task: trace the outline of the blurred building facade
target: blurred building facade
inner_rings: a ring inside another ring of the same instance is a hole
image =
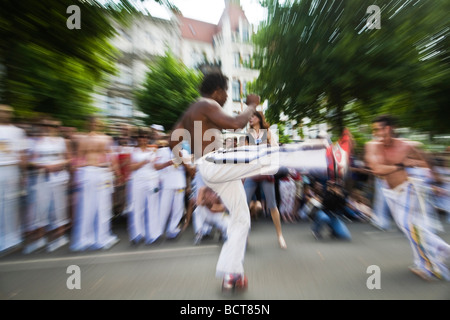
[[[163,56],[168,49],[187,66],[203,70],[219,68],[229,79],[228,101],[223,109],[229,114],[238,113],[242,110],[247,84],[258,77],[259,71],[252,67],[253,46],[251,42],[253,27],[248,21],[242,8],[239,0],[225,0],[225,8],[217,25],[184,17],[180,14],[173,14],[168,20],[140,14],[133,18],[129,27],[117,26],[118,36],[111,41],[120,53],[117,63],[118,74],[110,78],[106,88],[98,90],[94,97],[95,105],[100,111],[101,115],[117,123],[136,123],[136,120],[147,116],[139,111],[133,98],[134,91],[138,89],[145,79],[149,64],[159,56]]]

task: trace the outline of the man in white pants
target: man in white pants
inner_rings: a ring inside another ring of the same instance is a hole
[[[77,198],[73,224],[71,250],[76,251],[108,249],[114,245],[120,240],[112,232],[111,228],[112,210],[112,198],[114,178],[114,174],[119,175],[117,163],[111,156],[112,139],[106,135],[97,131],[99,123],[93,117],[90,121],[90,132],[78,141],[77,170],[75,179],[77,186]]]
[[[202,96],[190,106],[175,126],[171,136],[171,147],[175,156],[180,163],[179,155],[183,140],[189,141],[195,157],[198,170],[204,183],[218,194],[223,203],[230,213],[230,219],[227,233],[228,237],[222,248],[216,268],[216,275],[223,278],[222,287],[223,292],[228,293],[242,290],[247,288],[247,279],[244,275],[244,269],[243,264],[247,238],[250,226],[250,214],[242,179],[259,175],[270,175],[276,173],[281,165],[294,168],[301,168],[309,171],[317,169],[323,172],[327,172],[327,165],[332,165],[340,178],[346,174],[348,167],[348,151],[350,147],[349,133],[344,136],[344,148],[340,147],[335,153],[329,152],[330,157],[335,157],[336,161],[328,163],[327,150],[323,142],[317,144],[308,144],[283,148],[251,146],[223,152],[217,152],[224,146],[220,129],[230,129],[235,130],[245,127],[260,101],[260,96],[250,95],[246,98],[247,108],[235,117],[226,114],[222,109],[227,99],[227,91],[228,79],[220,73],[212,73],[205,76],[200,89]],[[333,164],[338,163],[337,169]]]
[[[160,198],[160,206],[159,211],[161,226],[161,234],[165,234],[167,239],[175,239],[179,234],[181,229],[180,229],[179,225],[185,210],[186,171],[184,166],[172,165],[166,167],[159,172],[159,176],[161,189]],[[171,161],[174,157],[170,147],[163,147],[158,149],[156,155],[158,164],[162,164]]]
[[[223,278],[222,291],[231,292],[237,289],[247,289],[247,280],[244,274],[243,264],[247,237],[250,226],[250,214],[241,178],[247,176],[260,174],[259,168],[254,170],[246,164],[231,166],[227,168],[206,161],[201,157],[209,152],[222,147],[224,142],[220,136],[220,130],[225,129],[240,129],[245,127],[260,101],[260,97],[250,94],[247,98],[247,107],[242,113],[235,117],[226,114],[222,108],[227,99],[228,78],[219,72],[206,75],[200,89],[202,96],[190,106],[175,126],[171,138],[170,145],[175,157],[179,158],[183,140],[189,141],[196,160],[199,171],[204,182],[220,196],[224,204],[230,210],[230,222],[228,230],[228,239],[223,246],[217,266],[216,275]],[[208,135],[210,129],[219,132],[215,139]],[[211,140],[215,140],[211,147]]]
[[[424,157],[410,142],[400,139],[394,138],[394,121],[392,117],[387,115],[378,117],[373,122],[373,134],[375,139],[366,145],[366,163],[373,173],[385,180],[386,186],[382,190],[397,225],[407,238],[413,251],[414,263],[410,268],[413,273],[427,280],[436,279],[450,280],[450,272],[446,263],[450,257],[450,246],[434,233],[427,222],[426,204],[418,186],[408,175],[405,168],[421,165],[426,162]],[[441,183],[439,175],[433,174],[435,183]]]
[[[21,226],[19,210],[19,199],[21,188],[21,168],[25,162],[25,158],[24,153],[26,136],[23,130],[11,124],[12,108],[6,105],[0,105],[0,254],[1,254],[21,244],[22,239],[21,232]]]

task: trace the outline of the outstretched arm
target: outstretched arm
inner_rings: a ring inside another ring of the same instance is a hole
[[[205,108],[205,114],[206,118],[218,128],[223,129],[231,129],[235,130],[244,128],[248,122],[250,118],[255,111],[257,106],[260,102],[260,97],[256,95],[249,95],[247,98],[247,108],[243,112],[236,116],[231,116],[224,112],[218,103],[211,103],[207,105],[207,108]]]

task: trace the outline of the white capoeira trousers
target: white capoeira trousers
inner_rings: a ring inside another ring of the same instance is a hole
[[[118,241],[117,237],[111,233],[112,203],[113,181],[113,174],[109,169],[105,168],[90,166],[78,168],[76,173],[77,195],[76,194],[75,214],[72,233],[71,251],[80,251],[90,249],[94,250],[97,249],[108,248]]]
[[[194,232],[203,235],[209,234],[212,227],[215,227],[221,231],[223,235],[226,235],[228,227],[228,217],[224,216],[224,212],[213,212],[205,206],[197,206],[193,213],[193,220]]]
[[[450,245],[432,232],[427,221],[426,208],[426,204],[422,196],[418,191],[417,187],[411,179],[393,189],[381,188],[385,196],[391,212],[397,225],[407,238],[413,251],[414,263],[414,267],[418,268],[430,275],[441,279],[450,280],[450,273],[446,265],[446,260],[450,258]]]
[[[40,228],[44,228],[48,231],[56,229],[69,223],[70,221],[68,213],[68,197],[67,197],[69,178],[69,174],[66,170],[45,174],[42,169],[41,172],[37,171],[31,173],[29,195],[30,201],[25,223],[25,227],[27,231],[32,231]]]
[[[131,209],[128,215],[128,228],[130,241],[134,240],[138,241],[145,238],[146,243],[151,243],[158,239],[161,235],[161,225],[159,212],[160,202],[159,179],[144,179],[140,177],[135,177],[130,180],[129,186],[130,188],[130,199]]]
[[[21,225],[19,212],[20,180],[20,171],[18,165],[7,165],[3,166],[0,166],[0,252],[4,251],[21,243],[22,239],[21,234]]]
[[[179,234],[180,230],[178,227],[184,213],[185,205],[185,188],[176,189],[172,189],[164,188],[161,190],[160,205],[161,231],[161,233],[166,232],[167,238],[174,238]]]
[[[202,178],[206,185],[215,191],[220,197],[225,206],[230,213],[230,217],[227,232],[227,240],[224,244],[221,251],[216,268],[216,277],[222,277],[226,274],[244,274],[244,269],[243,265],[244,261],[247,238],[250,230],[250,215],[245,190],[241,179],[262,174],[273,174],[277,172],[279,167],[276,161],[272,161],[269,155],[264,159],[260,159],[247,163],[225,164],[217,164],[208,161],[203,158],[197,163]]]
[[[318,143],[307,143],[295,145],[287,145],[283,147],[249,146],[228,150],[220,150],[207,154],[197,162],[201,176],[204,182],[220,196],[224,204],[230,213],[230,218],[227,232],[228,238],[224,244],[216,268],[216,275],[220,277],[227,273],[244,274],[243,263],[247,238],[250,226],[250,215],[245,190],[241,179],[259,175],[271,175],[276,173],[280,167],[284,167],[296,169],[303,173],[313,174],[326,177],[330,161],[327,156],[327,149],[332,148],[322,141]],[[338,166],[342,175],[347,172],[348,160],[348,152],[340,148]]]

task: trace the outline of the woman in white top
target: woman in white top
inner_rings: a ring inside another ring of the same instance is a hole
[[[42,136],[37,139],[31,149],[31,157],[29,164],[36,175],[36,180],[34,185],[35,197],[35,204],[31,206],[27,214],[27,218],[26,229],[32,234],[30,238],[31,242],[25,247],[24,253],[29,253],[34,251],[45,245],[49,241],[47,248],[48,251],[53,251],[69,242],[69,238],[65,235],[70,219],[68,213],[67,191],[69,179],[69,174],[67,169],[69,162],[65,140],[58,135],[59,122],[51,120],[45,119],[41,122]],[[43,237],[48,235],[48,240]]]
[[[244,187],[247,197],[247,202],[249,205],[254,195],[258,185],[263,189],[266,205],[270,211],[273,223],[275,227],[280,248],[284,249],[288,248],[282,233],[280,214],[276,203],[275,184],[274,176],[270,175],[263,176],[259,176],[246,178],[244,182]],[[248,136],[249,138],[249,145],[261,145],[263,144],[273,146],[277,145],[276,141],[272,137],[269,127],[265,120],[263,113],[256,110],[249,121],[250,127]]]
[[[132,244],[137,244],[144,240],[148,245],[157,240],[161,235],[159,211],[160,203],[159,196],[160,198],[159,176],[158,171],[174,163],[171,160],[161,164],[156,164],[156,153],[153,148],[149,148],[148,144],[149,138],[148,133],[141,129],[138,134],[138,145],[133,151],[131,155],[131,162],[130,166],[131,174],[129,184],[131,209],[128,218],[128,224],[129,238]]]

